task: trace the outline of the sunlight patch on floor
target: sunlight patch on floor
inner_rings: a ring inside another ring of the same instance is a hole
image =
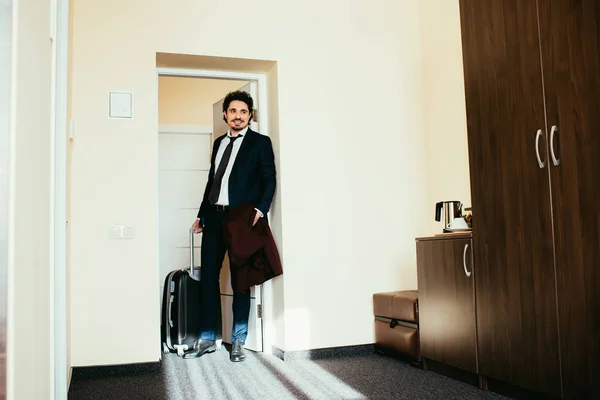
[[[311,381],[313,385],[317,385],[333,395],[334,397],[328,397],[331,398],[336,398],[335,396],[342,396],[339,398],[350,399],[364,399],[366,397],[343,381],[332,374],[313,361],[309,360],[294,361],[294,369],[300,374],[307,377],[307,379]]]
[[[223,400],[308,399],[365,399],[366,397],[338,378],[310,360],[284,362],[274,356],[248,351],[246,362],[232,364],[229,360],[229,352],[224,349],[220,351],[206,355],[198,359],[188,360],[181,359],[174,354],[166,355],[163,360],[168,400],[199,399]]]

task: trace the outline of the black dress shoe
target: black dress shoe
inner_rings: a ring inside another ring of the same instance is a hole
[[[232,349],[230,359],[233,362],[241,362],[245,360],[246,356],[244,348],[242,343],[240,342],[234,342],[232,346]]]
[[[207,353],[213,352],[217,350],[216,343],[214,340],[205,340],[199,339],[194,342],[193,351],[186,352],[183,356],[184,359],[198,358]]]

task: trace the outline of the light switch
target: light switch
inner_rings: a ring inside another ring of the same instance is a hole
[[[132,239],[134,236],[134,232],[135,234],[134,228],[130,226],[111,226],[109,230],[109,237],[113,239]]]
[[[123,229],[123,238],[129,239],[133,238],[134,233],[134,229],[133,228],[128,226],[124,226]]]
[[[118,92],[109,92],[109,118],[123,118],[128,119],[132,118],[132,93]]]
[[[111,226],[109,232],[109,237],[112,238],[120,238],[122,233],[121,227],[119,226]]]

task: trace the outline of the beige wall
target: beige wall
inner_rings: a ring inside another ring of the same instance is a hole
[[[52,228],[50,224],[50,113],[51,61],[51,43],[49,39],[50,2],[43,0],[23,1],[12,1],[17,8],[16,22],[13,26],[13,38],[16,50],[16,67],[13,71],[12,89],[15,93],[12,104],[13,117],[11,133],[11,189],[9,203],[9,285],[8,312],[9,317],[8,336],[8,399],[48,399],[50,392],[50,350],[52,345],[50,331],[50,254],[49,239]]]
[[[441,233],[443,223],[434,221],[435,202],[445,200],[458,200],[471,207],[465,101],[459,7],[457,0],[420,0],[419,5],[422,62],[424,125],[427,144],[427,204],[426,225],[429,233]]]
[[[430,216],[426,195],[425,143],[422,124],[422,97],[418,1],[355,1],[342,8],[335,2],[312,0],[294,3],[260,0],[253,2],[181,1],[152,0],[143,4],[111,0],[76,0],[74,18],[73,113],[78,131],[72,154],[71,332],[73,365],[107,364],[158,360],[159,356],[159,286],[157,245],[157,152],[156,133],[158,102],[155,53],[164,52],[276,60],[278,92],[269,94],[279,99],[278,190],[284,276],[273,281],[274,291],[285,296],[278,301],[280,321],[274,327],[285,351],[373,342],[372,293],[416,286],[414,237],[425,233],[424,223]],[[109,90],[129,90],[135,94],[134,120],[108,120],[107,97]],[[134,240],[109,240],[108,227],[112,224],[129,224],[137,230]],[[253,24],[250,37],[226,26],[245,26]],[[343,22],[332,28],[332,20]]]
[[[247,81],[240,81],[212,79],[186,78],[165,76],[160,76],[159,81],[159,124],[168,125],[191,125],[212,126],[213,122],[212,108],[213,104],[221,99],[230,91],[236,90],[246,85]]]

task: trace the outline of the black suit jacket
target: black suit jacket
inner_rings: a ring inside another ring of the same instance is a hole
[[[228,184],[229,204],[231,208],[244,203],[252,203],[266,216],[270,208],[276,187],[276,174],[273,149],[270,138],[248,129],[243,140],[234,162]],[[220,144],[227,135],[223,135],[215,140],[212,151],[211,167],[202,202],[197,216],[202,220],[206,215],[210,205],[208,198],[214,179],[216,169],[215,160]]]

